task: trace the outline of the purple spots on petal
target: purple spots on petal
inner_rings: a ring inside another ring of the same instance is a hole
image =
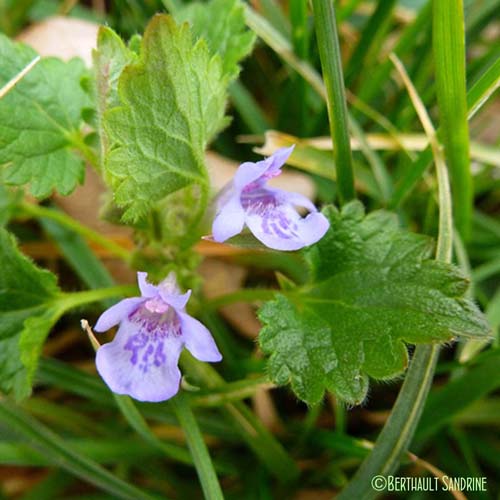
[[[158,367],[166,363],[167,357],[164,351],[164,341],[158,341],[158,337],[154,338],[148,334],[140,333],[129,338],[124,347],[125,350],[131,351],[132,355],[129,361],[135,366],[139,362],[138,367],[143,373],[147,373],[152,365]]]
[[[146,334],[142,333],[138,333],[138,334],[131,336],[126,343],[124,347],[125,350],[131,350],[132,354],[130,361],[134,366],[137,363],[139,351],[143,349],[148,343],[148,338]]]
[[[154,363],[156,367],[160,366],[165,363],[167,358],[166,357],[163,351],[164,346],[164,342],[159,342],[157,345],[155,352],[154,359]]]
[[[154,347],[152,343],[149,343],[142,357],[142,362],[139,366],[139,369],[141,369],[143,373],[147,373],[148,370],[150,365],[152,364],[149,360],[150,356],[154,353]]]
[[[173,308],[169,307],[166,312],[158,312],[150,310],[155,308],[148,307],[147,303],[129,316],[129,320],[133,323],[138,326],[139,332],[129,338],[124,346],[125,350],[131,351],[131,356],[130,360],[131,364],[135,366],[139,362],[138,367],[143,373],[147,373],[152,365],[158,367],[164,364],[167,358],[164,352],[164,340],[170,337],[174,337],[179,338],[182,334],[181,323],[177,314]]]

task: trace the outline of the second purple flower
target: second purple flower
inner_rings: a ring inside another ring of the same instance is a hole
[[[293,251],[310,245],[321,239],[329,228],[329,223],[325,216],[319,212],[311,201],[303,195],[265,186],[268,180],[281,174],[281,168],[293,151],[293,147],[279,149],[270,157],[257,163],[247,162],[240,165],[233,180],[224,190],[218,200],[217,213],[212,228],[214,241],[222,242],[240,233],[246,225],[257,239],[270,248],[278,250]],[[297,212],[296,206],[304,207],[310,212],[305,218]]]

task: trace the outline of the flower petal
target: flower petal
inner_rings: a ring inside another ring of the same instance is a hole
[[[181,321],[182,335],[186,347],[191,353],[195,357],[201,361],[210,362],[216,362],[221,361],[222,357],[209,330],[200,322],[186,313],[177,313]]]
[[[191,295],[191,290],[189,290],[183,294],[174,294],[166,292],[160,289],[160,295],[163,301],[177,310],[183,310],[188,302]]]
[[[140,326],[130,321],[123,321],[113,341],[100,347],[97,352],[96,359],[97,370],[110,389],[117,394],[126,394],[140,401],[157,402],[169,399],[178,392],[181,376],[177,364],[183,346],[182,337],[174,335],[154,335],[142,332]]]
[[[244,187],[260,178],[269,168],[272,164],[269,158],[258,162],[246,162],[240,165],[237,170],[233,179],[233,183],[235,188],[239,190],[243,189]]]
[[[280,204],[291,204],[296,206],[303,207],[312,212],[317,212],[316,206],[312,203],[310,199],[300,193],[290,192],[281,189],[275,188],[267,188],[267,190],[273,192]]]
[[[95,331],[99,332],[103,332],[113,327],[129,316],[145,299],[141,297],[134,297],[125,299],[119,302],[108,309],[100,316],[94,328]]]
[[[271,160],[271,164],[270,169],[273,170],[281,168],[286,162],[292,153],[295,147],[295,144],[287,148],[286,147],[276,150],[267,160]]]
[[[151,298],[158,294],[158,287],[152,284],[147,281],[147,274],[149,273],[143,272],[137,272],[137,276],[138,284],[140,290],[143,297]]]
[[[247,210],[246,223],[255,237],[268,247],[277,250],[291,251],[300,249],[316,242],[323,237],[329,227],[329,223],[325,216],[317,211],[310,214],[305,218],[301,218],[292,205],[286,204],[266,205],[268,206],[259,205],[255,207],[250,206]]]
[[[330,227],[330,223],[326,217],[320,212],[314,212],[299,221],[299,234],[306,247],[309,246],[320,240],[326,233]]]
[[[245,219],[245,214],[238,195],[230,198],[226,204],[221,207],[212,225],[212,232],[214,240],[218,242],[223,242],[241,232],[243,228]]]
[[[246,186],[257,180],[266,173],[277,171],[283,166],[291,154],[294,148],[294,145],[288,148],[280,148],[272,155],[264,160],[255,163],[251,162],[246,162],[240,165],[234,177],[233,182],[236,188],[241,190]]]

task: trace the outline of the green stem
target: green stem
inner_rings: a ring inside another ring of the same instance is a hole
[[[334,157],[336,166],[339,195],[341,202],[346,202],[355,197],[353,169],[348,128],[347,109],[340,51],[335,15],[334,5],[331,0],[313,0],[313,5],[315,16],[315,26],[324,80],[327,92],[327,107],[329,118],[332,141],[334,145]]]
[[[219,406],[248,398],[255,395],[259,390],[270,389],[277,387],[270,381],[267,376],[250,379],[245,379],[234,382],[224,384],[223,386],[213,388],[207,391],[196,392],[188,396],[190,401],[193,406],[199,406],[208,407]]]
[[[66,214],[57,210],[25,202],[20,203],[21,210],[29,215],[38,218],[45,218],[53,220],[77,233],[89,240],[94,242],[123,260],[128,263],[130,260],[130,252],[125,248],[86,226],[82,224]]]
[[[257,289],[242,289],[232,293],[226,294],[220,296],[205,302],[204,307],[211,309],[216,309],[231,304],[241,302],[251,302],[261,300],[270,300],[274,298],[278,290],[255,288]]]
[[[341,402],[336,397],[332,396],[332,404],[334,412],[335,424],[335,432],[341,434],[345,434],[346,432],[347,419],[346,416],[346,409],[345,405]]]
[[[241,401],[225,404],[223,410],[226,415],[231,417],[233,423],[243,439],[272,474],[284,483],[290,483],[296,480],[300,473],[296,464],[273,434],[266,428],[249,408]],[[208,388],[215,388],[224,386],[225,382],[215,369],[207,363],[201,363],[188,354],[184,353],[180,361],[184,372],[189,374],[195,380],[201,381]]]
[[[201,223],[203,222],[206,213],[210,191],[210,182],[207,174],[205,177],[205,182],[199,185],[200,191],[200,196],[197,211],[185,232],[186,236],[184,241],[182,243],[182,248],[187,249],[191,247],[199,240],[200,236],[199,232]]]
[[[207,448],[200,430],[188,402],[182,393],[171,400],[173,406],[178,420],[184,432],[201,484],[205,497],[210,500],[217,499],[223,499],[223,495]]]
[[[58,296],[57,301],[58,305],[63,312],[87,304],[100,301],[107,298],[120,297],[133,294],[137,291],[137,287],[134,285],[123,285],[112,287],[78,292],[64,293]]]
[[[70,135],[70,140],[73,145],[81,154],[85,161],[91,165],[95,170],[99,171],[99,160],[98,156],[94,150],[85,143],[83,139],[80,130],[78,132]]]

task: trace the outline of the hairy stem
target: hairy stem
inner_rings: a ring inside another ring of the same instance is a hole
[[[56,222],[82,236],[88,240],[92,241],[128,263],[130,260],[130,253],[127,249],[79,222],[61,211],[25,202],[21,202],[20,207],[23,212],[36,218],[43,218],[50,219]]]

